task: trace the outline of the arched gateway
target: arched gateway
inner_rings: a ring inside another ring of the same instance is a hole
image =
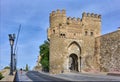
[[[68,58],[68,65],[69,63],[68,68],[69,66],[68,70],[71,72],[77,72],[81,71],[81,48],[79,44],[75,41],[74,41],[70,43],[68,47],[68,51],[69,57],[68,55],[69,60]]]
[[[71,54],[69,57],[69,67],[70,71],[74,71],[72,72],[77,71],[78,73],[78,58],[76,54]]]

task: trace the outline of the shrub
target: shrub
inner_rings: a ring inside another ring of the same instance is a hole
[[[8,66],[4,67],[4,69],[11,69],[9,68],[11,67]]]
[[[0,80],[3,78],[5,77],[1,74],[3,73],[0,73]]]

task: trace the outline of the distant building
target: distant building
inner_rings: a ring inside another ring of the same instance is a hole
[[[113,69],[110,67],[114,67],[115,65],[115,69],[118,70],[120,66],[119,63],[114,63],[120,61],[120,38],[120,30],[116,31],[113,33],[108,34],[101,36],[101,15],[96,14],[92,13],[85,13],[85,11],[82,15],[82,18],[78,18],[72,17],[74,18],[68,17],[66,15],[66,11],[64,10],[61,11],[59,10],[55,11],[52,11],[52,13],[50,13],[50,26],[48,29],[48,40],[50,40],[50,62],[49,60],[50,68],[50,73],[55,74],[61,73],[64,72],[88,72],[92,70],[101,71],[110,71]],[[107,56],[110,58],[109,55],[112,54],[111,59],[107,59],[106,60]],[[110,60],[113,58],[113,61]],[[117,56],[117,60],[115,59]],[[111,61],[111,63],[109,62],[107,61]],[[114,54],[113,52],[114,50]],[[112,62],[112,66],[111,64]]]
[[[35,65],[34,70],[39,71],[43,70],[42,69],[42,65],[40,64],[41,56],[39,54],[36,66]]]

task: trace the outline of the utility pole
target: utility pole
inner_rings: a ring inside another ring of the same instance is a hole
[[[16,54],[17,56],[16,52],[15,54],[16,51],[18,40],[21,27],[21,23],[19,26],[17,37],[14,50],[14,71],[16,70],[17,60]]]

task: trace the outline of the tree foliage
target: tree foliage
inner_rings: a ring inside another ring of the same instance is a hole
[[[43,41],[45,42],[41,45],[40,45],[39,49],[40,48],[41,61],[40,62],[43,68],[43,70],[44,70],[48,71],[49,69],[49,42],[47,41]]]
[[[27,63],[26,65],[26,71],[28,71],[29,70],[28,65]]]
[[[3,78],[5,77],[1,74],[3,73],[0,73],[0,80]]]

